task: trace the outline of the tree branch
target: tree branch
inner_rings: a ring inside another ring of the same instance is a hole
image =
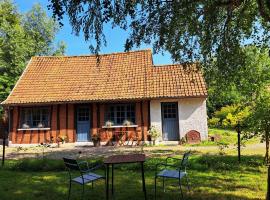
[[[258,5],[260,14],[266,21],[270,22],[270,14],[266,12],[268,11],[266,9],[265,7],[265,3],[263,1],[265,0],[257,0]],[[270,11],[270,3],[268,3],[270,2],[266,3],[267,6]]]

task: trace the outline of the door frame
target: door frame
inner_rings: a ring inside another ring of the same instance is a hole
[[[75,135],[76,137],[75,142],[78,142],[78,136],[77,138],[78,134],[78,109],[81,108],[88,108],[89,110],[89,140],[85,142],[89,142],[92,141],[91,134],[92,130],[91,126],[92,128],[92,105],[88,104],[77,104],[75,105],[74,120],[76,133]]]
[[[164,104],[170,103],[172,103],[176,104],[177,113],[176,114],[177,123],[178,131],[178,140],[176,141],[180,140],[180,135],[179,120],[179,112],[178,101],[170,101],[168,102],[161,102],[161,112],[162,128],[162,140],[165,141],[164,138],[163,131],[164,133],[164,106],[163,108]],[[169,141],[174,141],[172,140],[166,140]]]

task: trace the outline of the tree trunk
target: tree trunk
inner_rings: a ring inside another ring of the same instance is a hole
[[[265,136],[266,144],[266,149],[264,161],[267,165],[269,161],[269,134],[267,131]]]

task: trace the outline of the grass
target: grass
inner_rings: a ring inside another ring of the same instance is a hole
[[[231,145],[223,150],[223,155],[220,155],[220,150],[216,142],[205,142],[196,146],[195,145],[175,146],[166,146],[162,145],[145,147],[144,151],[148,156],[145,166],[145,171],[147,194],[149,200],[154,199],[154,181],[155,167],[157,163],[164,162],[166,157],[170,155],[179,157],[186,150],[191,149],[192,153],[188,170],[192,188],[191,192],[187,191],[186,187],[183,188],[185,199],[194,200],[246,200],[265,199],[267,176],[267,168],[263,165],[264,145],[258,146],[259,139],[255,138],[247,142],[247,146],[242,148],[242,161],[240,165],[237,161],[237,151],[234,145],[237,141],[237,135],[235,131],[219,129],[209,129],[209,135],[220,135],[220,143],[230,144]],[[0,200],[19,200],[23,199],[30,200],[39,200],[56,199],[63,200],[67,198],[68,186],[68,175],[64,167],[62,160],[52,159],[51,154],[59,153],[61,152],[47,152],[45,158],[40,157],[34,158],[27,158],[16,160],[7,160],[5,167],[0,168]],[[120,200],[135,200],[144,199],[141,185],[140,166],[135,164],[128,165],[119,165],[115,167],[115,199]],[[162,192],[162,181],[158,181],[158,188],[157,199],[167,199],[171,200],[178,199],[180,195],[176,180],[170,180],[166,181],[166,192]],[[105,187],[103,181],[99,181],[95,185],[93,190],[89,184],[86,190],[85,199],[97,200],[101,199],[105,199]],[[71,199],[80,199],[81,190],[80,186],[73,184],[72,194]],[[102,157],[106,155],[106,151],[102,154],[92,155],[86,153],[88,161],[101,161]],[[127,153],[127,149],[118,148],[115,153]],[[75,155],[74,152],[65,152],[69,155]],[[100,160],[92,160],[98,156]],[[98,171],[100,174],[104,171]]]
[[[237,132],[234,130],[227,129],[213,128],[209,128],[208,135],[209,136],[216,136],[220,137],[220,140],[218,142],[214,141],[204,141],[198,144],[186,145],[191,146],[215,146],[219,144],[236,145],[237,143]],[[254,138],[247,140],[242,140],[242,142],[241,143],[245,145],[248,144],[255,144],[260,142],[260,140],[258,137],[254,137]]]
[[[249,154],[242,156],[242,163],[238,164],[235,152],[224,155],[219,155],[216,153],[202,153],[197,151],[193,151],[188,172],[191,180],[192,188],[190,193],[184,186],[184,191],[185,199],[189,199],[193,200],[198,199],[206,200],[227,199],[241,199],[245,200],[254,199],[264,199],[266,190],[266,168],[261,161],[263,160],[262,151],[259,155]],[[51,199],[66,199],[68,186],[68,176],[61,160],[35,159],[24,159],[20,160],[8,160],[4,168],[0,169],[0,200],[18,200],[25,199],[29,200],[36,199],[44,200]],[[131,200],[143,199],[143,194],[141,190],[141,184],[140,169],[138,165],[134,164],[128,165],[117,165],[115,171],[115,199],[123,200],[127,199]],[[154,199],[154,172],[156,163],[165,161],[165,156],[157,157],[153,156],[147,160],[145,164],[147,193],[148,199]],[[166,182],[166,192],[163,193],[160,180],[158,186],[158,194],[157,199],[171,199],[169,200],[179,199],[179,192],[176,181],[170,180]],[[90,185],[86,190],[85,199],[99,200],[105,198],[105,189],[103,181],[99,181],[95,185],[93,190]],[[81,190],[80,186],[74,184],[71,199],[79,199]],[[99,173],[104,173],[100,170]]]

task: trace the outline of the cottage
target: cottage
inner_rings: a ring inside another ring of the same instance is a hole
[[[153,66],[151,49],[131,52],[106,54],[100,56],[98,62],[95,55],[83,56],[38,56],[32,58],[9,96],[2,104],[9,112],[9,139],[12,144],[30,144],[53,141],[60,137],[66,137],[67,142],[89,142],[94,135],[99,134],[103,142],[107,142],[119,131],[126,131],[127,137],[139,140],[147,140],[147,132],[150,126],[154,126],[162,133],[160,139],[164,141],[178,141],[187,134],[189,138],[193,138],[201,140],[207,139],[207,125],[206,104],[207,90],[202,74],[198,71],[188,72],[183,65],[175,65]]]

